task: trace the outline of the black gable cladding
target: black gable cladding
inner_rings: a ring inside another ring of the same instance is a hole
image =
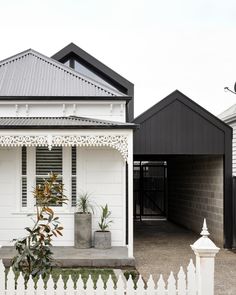
[[[147,159],[151,157],[163,157],[167,158],[176,155],[223,155],[224,161],[224,223],[225,247],[230,249],[233,245],[233,232],[235,236],[236,225],[233,216],[236,216],[236,205],[232,196],[232,128],[210,113],[183,94],[177,90],[146,111],[138,117],[133,120],[133,123],[138,124],[139,128],[134,133],[134,159]]]
[[[182,155],[191,154],[225,154],[225,136],[227,135],[231,137],[232,131],[231,127],[230,127],[191,100],[180,92],[179,91],[175,91],[138,117],[133,122],[140,125],[140,128],[134,133],[134,154],[184,154]]]
[[[120,91],[131,98],[130,102],[127,105],[127,121],[130,122],[134,119],[134,85],[126,79],[111,69],[95,58],[73,43],[71,43],[65,47],[58,52],[53,55],[52,58],[63,63],[70,59],[74,59],[78,61],[86,67],[98,75],[109,83],[115,87]]]

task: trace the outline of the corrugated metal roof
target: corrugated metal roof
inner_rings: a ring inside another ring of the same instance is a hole
[[[0,117],[0,129],[4,129],[37,128],[37,129],[42,128],[72,128],[76,129],[85,128],[125,128],[134,128],[137,126],[132,123],[125,123],[109,121],[82,117],[71,116],[69,117]]]
[[[124,94],[99,82],[87,77],[64,65],[31,49],[30,49],[0,62],[0,96],[125,96]]]

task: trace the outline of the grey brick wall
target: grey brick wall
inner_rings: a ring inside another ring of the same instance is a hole
[[[190,229],[199,234],[203,221],[203,218],[206,217],[209,230],[211,234],[211,238],[221,247],[223,244],[223,157],[219,156],[192,156],[188,157],[180,157],[168,161],[168,217],[169,219]]]

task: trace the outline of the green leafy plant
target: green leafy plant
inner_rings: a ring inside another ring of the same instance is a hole
[[[63,184],[59,182],[56,174],[50,173],[48,179],[45,179],[43,184],[37,184],[33,192],[33,195],[35,199],[36,212],[36,216],[34,220],[34,224],[32,228],[28,227],[25,228],[29,235],[21,239],[15,239],[15,247],[18,254],[12,259],[12,267],[15,272],[21,271],[26,281],[31,274],[34,277],[40,275],[44,278],[50,273],[54,264],[53,254],[51,249],[52,247],[52,237],[62,236],[62,232],[63,228],[60,224],[59,217],[55,216],[54,211],[49,207],[52,205],[60,206],[67,201],[67,197],[63,193]]]
[[[109,229],[109,225],[114,221],[110,220],[111,212],[112,211],[109,211],[107,203],[105,206],[101,206],[102,212],[101,216],[100,221],[98,224],[100,229],[100,231],[107,231]]]
[[[83,193],[79,195],[77,200],[76,207],[78,212],[80,213],[87,214],[91,212],[91,211],[94,212],[92,203],[91,203],[90,199],[90,195],[87,193]]]

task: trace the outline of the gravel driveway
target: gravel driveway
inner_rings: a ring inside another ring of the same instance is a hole
[[[194,243],[199,237],[199,236],[185,229],[167,221],[145,221],[141,222],[136,222],[134,228],[135,228],[134,239],[134,253],[136,260],[136,268],[146,280],[151,272],[156,280],[162,272],[165,279],[167,279],[170,271],[174,271],[175,277],[181,264],[185,270],[191,257],[195,262],[195,256],[189,245]],[[221,249],[216,258],[215,289],[215,295],[236,295],[236,253],[227,250]]]

